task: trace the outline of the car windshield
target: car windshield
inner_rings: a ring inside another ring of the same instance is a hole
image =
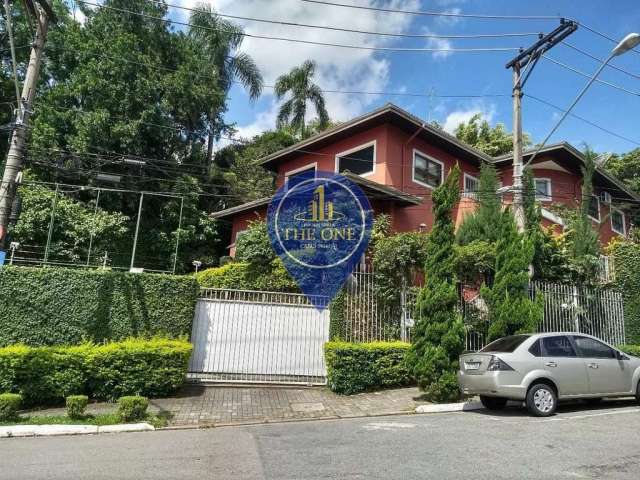
[[[488,352],[507,353],[511,353],[527,339],[530,335],[515,335],[501,338],[491,343],[479,351],[481,352]]]

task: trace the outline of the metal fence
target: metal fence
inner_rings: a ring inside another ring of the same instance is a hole
[[[192,332],[192,341],[194,348],[190,361],[188,378],[201,381],[302,384],[326,384],[326,379],[323,346],[329,335],[329,309],[318,311],[304,294],[222,289],[204,289],[197,305]],[[327,297],[318,297],[319,302],[328,302]]]

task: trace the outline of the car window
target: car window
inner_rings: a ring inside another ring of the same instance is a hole
[[[534,356],[536,357],[540,357],[541,355],[541,350],[540,341],[538,338],[531,346],[528,351]]]
[[[574,340],[581,356],[588,358],[616,358],[615,351],[606,345],[594,339],[588,337],[574,336]]]
[[[542,338],[544,353],[546,357],[575,357],[577,356],[574,348],[570,340],[567,336],[555,336],[551,337],[544,337]]]
[[[514,335],[512,336],[504,337],[494,341],[482,349],[481,352],[489,352],[508,353],[512,352],[530,336],[528,335]]]

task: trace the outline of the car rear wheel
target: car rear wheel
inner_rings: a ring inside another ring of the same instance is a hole
[[[529,411],[533,416],[544,417],[552,415],[555,413],[557,406],[557,396],[554,389],[549,385],[544,383],[540,383],[532,386],[529,390],[526,397],[526,404]]]
[[[480,395],[480,400],[483,406],[490,410],[499,410],[504,408],[507,402],[507,398],[494,397],[484,396]]]

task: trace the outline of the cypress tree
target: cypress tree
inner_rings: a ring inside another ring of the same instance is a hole
[[[458,308],[458,299],[454,271],[455,265],[454,242],[455,238],[452,211],[459,200],[459,186],[460,170],[457,165],[452,170],[444,183],[433,191],[432,197],[434,217],[434,224],[426,246],[425,284],[419,293],[416,305],[417,320],[407,361],[419,386],[430,400],[442,402],[456,400],[459,396],[456,374],[458,363],[458,358],[464,348],[464,328]]]

